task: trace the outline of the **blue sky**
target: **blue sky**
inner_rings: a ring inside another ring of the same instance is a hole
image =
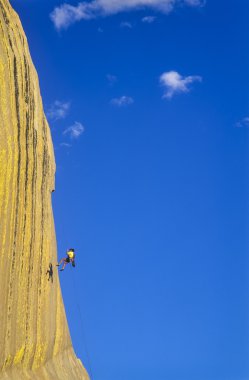
[[[12,4],[19,13],[29,41],[31,53],[39,75],[44,105],[51,127],[57,163],[56,188],[53,198],[59,257],[72,245],[77,251],[77,270],[68,269],[60,276],[67,315],[76,352],[88,369],[92,366],[93,380],[249,380],[248,237],[248,138],[249,118],[248,95],[248,2],[241,0],[174,1],[162,0],[98,0],[80,3],[69,1],[70,8],[58,0],[13,0]]]

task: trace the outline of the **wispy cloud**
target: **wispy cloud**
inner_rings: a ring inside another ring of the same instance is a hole
[[[61,145],[59,146],[67,148],[71,148],[73,146],[71,144],[65,143],[64,142],[59,144]]]
[[[122,96],[118,98],[113,98],[110,103],[115,106],[122,107],[122,106],[126,106],[130,105],[134,103],[134,99],[132,97],[126,96]]]
[[[237,128],[246,128],[244,127],[248,128],[249,126],[249,116],[248,116],[246,117],[245,117],[241,120],[236,123],[235,126]]]
[[[108,81],[110,85],[114,85],[117,81],[118,80],[117,76],[111,74],[107,74],[106,77],[106,78]]]
[[[142,22],[145,23],[151,24],[152,23],[156,20],[156,16],[146,16],[142,18]]]
[[[204,5],[204,0],[93,0],[87,1],[80,2],[75,6],[65,3],[60,6],[55,8],[50,15],[50,17],[54,24],[57,30],[67,29],[71,25],[82,20],[89,20],[116,14],[122,12],[143,9],[149,9],[167,14],[173,11],[176,6],[182,6],[182,5],[194,7],[200,7]]]
[[[177,72],[175,71],[164,72],[160,77],[160,84],[162,85],[164,89],[164,93],[163,98],[167,98],[168,99],[172,98],[175,94],[184,93],[186,93],[190,91],[190,85],[195,82],[200,82],[202,81],[202,77],[197,75],[184,77]]]
[[[49,107],[49,108],[46,113],[47,117],[51,120],[55,120],[54,121],[58,120],[63,119],[67,116],[71,106],[70,102],[64,102],[57,100]]]
[[[125,28],[132,29],[133,27],[131,23],[126,21],[124,21],[120,23],[120,27],[123,28]]]
[[[205,6],[206,2],[206,0],[185,0],[185,3],[190,6],[198,7],[202,7]]]
[[[83,133],[85,131],[85,127],[79,122],[75,121],[74,124],[67,128],[63,131],[63,135],[69,135],[72,139],[76,139],[80,137]]]

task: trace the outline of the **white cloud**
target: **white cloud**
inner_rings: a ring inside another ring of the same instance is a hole
[[[85,130],[84,126],[79,122],[75,122],[74,124],[63,131],[63,135],[65,135],[69,134],[72,139],[76,139],[80,137]]]
[[[119,98],[114,98],[111,100],[111,104],[119,107],[130,105],[134,103],[134,99],[131,97],[126,96],[122,96]]]
[[[206,0],[201,0],[203,1],[197,0],[185,0],[185,3],[190,6],[198,7],[202,7],[205,6],[206,2]]]
[[[165,91],[163,97],[164,98],[168,98],[168,99],[172,98],[175,94],[182,93],[186,93],[190,91],[190,85],[194,82],[201,82],[202,78],[199,76],[190,76],[184,77],[177,72],[175,71],[164,72],[160,77],[160,82],[162,86],[163,86]]]
[[[61,145],[59,146],[67,148],[71,148],[73,146],[71,144],[65,143],[64,142],[59,144]]]
[[[120,26],[121,28],[125,28],[132,29],[133,27],[131,23],[126,21],[125,22],[121,22]]]
[[[106,77],[110,85],[114,85],[117,81],[118,80],[117,76],[109,74],[107,74]]]
[[[142,22],[145,23],[146,23],[150,24],[154,22],[156,18],[155,16],[146,16],[142,18]]]
[[[116,14],[122,12],[142,9],[149,9],[166,14],[170,13],[176,6],[181,5],[196,7],[200,7],[204,5],[204,0],[93,0],[89,1],[84,1],[75,6],[65,3],[60,6],[55,8],[50,15],[50,17],[54,24],[57,30],[67,29],[71,25],[81,20],[89,20]]]
[[[234,125],[236,126],[234,127],[240,128],[247,127],[248,129],[249,125],[249,117],[245,117]]]
[[[50,107],[46,113],[47,117],[52,120],[56,121],[57,120],[64,119],[67,115],[69,111],[71,105],[70,102],[63,102],[56,100]]]

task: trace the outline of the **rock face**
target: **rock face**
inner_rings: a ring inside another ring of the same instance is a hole
[[[57,271],[55,269],[53,284],[46,275],[50,262],[54,264],[57,260],[56,242],[51,202],[51,193],[54,188],[55,163],[50,131],[44,114],[37,75],[31,60],[26,38],[19,19],[7,0],[0,0],[0,322],[0,379],[23,380],[29,379],[36,380],[89,380],[88,376],[80,361],[76,357],[73,350],[63,305]]]

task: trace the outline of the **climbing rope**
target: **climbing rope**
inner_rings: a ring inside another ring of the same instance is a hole
[[[89,351],[87,345],[85,336],[85,332],[83,318],[81,308],[79,303],[78,302],[78,288],[76,285],[75,278],[74,274],[72,274],[73,280],[74,294],[76,294],[76,305],[78,310],[78,314],[80,319],[81,329],[82,338],[88,364],[90,380],[94,380],[91,363]],[[72,269],[72,267],[70,264],[70,268]]]

